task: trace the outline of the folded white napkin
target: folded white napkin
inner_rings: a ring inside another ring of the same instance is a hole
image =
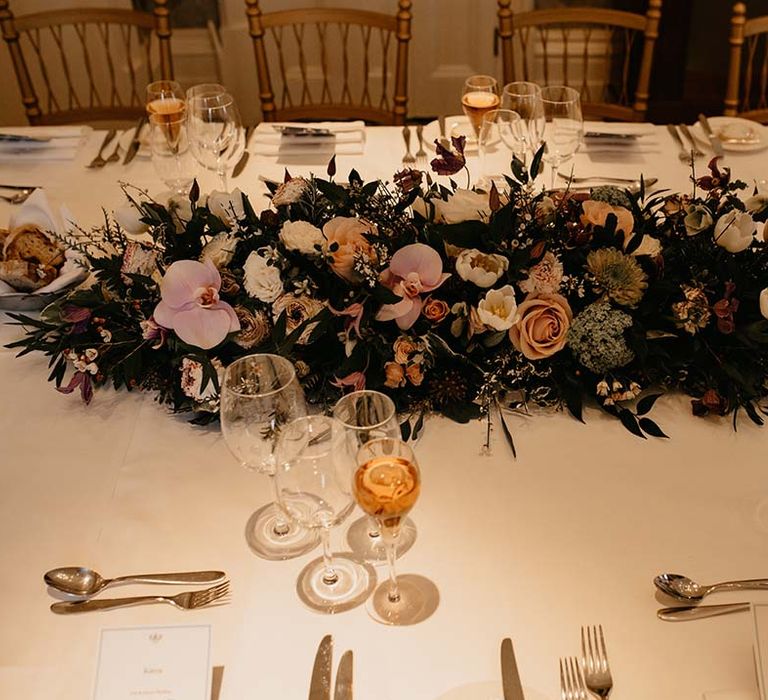
[[[758,700],[759,695],[757,690],[719,690],[706,692],[702,695],[704,700]]]
[[[0,133],[19,136],[27,136],[44,139],[49,141],[26,142],[0,141],[0,162],[15,161],[20,159],[31,161],[64,160],[71,160],[75,158],[78,150],[92,129],[86,126],[56,126],[52,127],[0,127]]]
[[[365,142],[365,125],[361,120],[352,122],[321,122],[308,124],[284,122],[276,123],[261,123],[254,131],[251,140],[251,150],[256,154],[272,156],[289,155],[357,155],[363,153]],[[287,126],[320,128],[329,130],[332,136],[297,136],[285,135],[275,130],[273,126]]]

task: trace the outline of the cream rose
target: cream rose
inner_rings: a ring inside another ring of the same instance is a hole
[[[531,267],[528,271],[528,278],[520,282],[519,286],[522,291],[529,294],[542,293],[550,294],[558,292],[563,278],[563,266],[560,261],[552,252],[548,251],[538,263]]]
[[[286,221],[282,227],[279,236],[281,240],[287,249],[299,252],[306,255],[319,255],[322,249],[323,240],[323,235],[320,229],[305,221]]]
[[[149,226],[140,219],[144,214],[133,205],[129,203],[115,209],[114,214],[115,219],[121,228],[127,233],[131,235],[141,235],[149,230]]]
[[[353,269],[356,255],[360,255],[371,260],[376,256],[372,247],[363,234],[373,232],[372,224],[360,219],[349,217],[335,217],[325,224],[322,231],[325,238],[323,251],[330,259],[330,266],[336,274],[350,282],[358,281],[358,276]]]
[[[624,207],[618,206],[613,206],[605,202],[590,200],[585,200],[582,205],[583,213],[581,217],[582,224],[605,227],[608,215],[612,214],[616,216],[617,220],[616,231],[622,231],[627,235],[633,231],[634,224],[634,220],[631,212]]]
[[[636,256],[646,255],[652,257],[658,256],[662,250],[661,242],[657,238],[647,235],[643,235],[642,241],[636,249],[632,251],[631,255]],[[634,234],[629,236],[625,236],[624,243],[624,250],[626,250],[637,234]]]
[[[243,267],[243,280],[244,286],[249,295],[264,302],[273,302],[283,293],[283,285],[279,268],[275,265],[268,264],[268,260],[258,251],[254,251],[249,254]]]
[[[471,220],[486,220],[491,214],[488,194],[478,193],[465,189],[458,189],[445,201],[436,197],[431,200],[435,208],[435,221],[450,224]]]
[[[717,220],[714,232],[714,238],[716,243],[732,253],[738,253],[749,247],[753,240],[757,225],[749,214],[735,210],[731,210]]]
[[[503,331],[512,327],[516,319],[517,306],[514,289],[509,284],[497,289],[489,290],[478,305],[477,312],[480,319],[485,325],[497,331]]]
[[[684,223],[687,235],[692,236],[697,234],[711,227],[713,223],[713,218],[709,209],[703,205],[689,205],[686,210],[687,214],[684,219]]]
[[[232,234],[226,233],[220,233],[215,236],[206,244],[201,252],[200,259],[201,263],[209,260],[218,268],[226,267],[232,260],[237,242]]]
[[[509,263],[506,257],[495,254],[487,254],[475,249],[465,249],[456,257],[456,270],[461,279],[474,283],[477,287],[486,288],[492,287],[506,271]]]
[[[760,311],[762,315],[765,319],[768,319],[768,287],[764,288],[759,296],[759,305]]]
[[[245,213],[243,202],[243,193],[237,188],[230,193],[219,191],[212,191],[209,195],[207,201],[207,206],[211,213],[227,225],[231,226],[244,217]]]
[[[567,300],[561,295],[553,294],[527,298],[518,307],[518,322],[509,329],[509,337],[514,347],[520,351],[530,360],[544,359],[558,352],[565,346],[568,332],[573,316]]]

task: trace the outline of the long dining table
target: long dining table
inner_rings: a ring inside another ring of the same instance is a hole
[[[515,459],[500,429],[494,431],[489,455],[482,450],[486,427],[482,421],[462,425],[430,417],[416,449],[423,476],[423,492],[411,515],[417,529],[417,543],[397,561],[399,571],[429,578],[440,594],[436,611],[426,620],[411,627],[386,627],[371,620],[363,606],[331,616],[306,609],[295,592],[298,573],[318,552],[278,563],[257,558],[246,545],[243,528],[251,512],[272,497],[267,477],[244,471],[229,453],[217,426],[197,427],[144,394],[102,388],[87,407],[75,395],[63,396],[47,380],[47,358],[34,354],[16,359],[14,349],[0,348],[0,698],[82,700],[92,696],[101,628],[198,624],[211,625],[213,665],[224,668],[220,700],[292,700],[307,697],[313,660],[320,638],[332,633],[337,652],[354,649],[355,697],[361,700],[502,700],[499,644],[505,636],[513,639],[526,700],[560,698],[558,658],[580,653],[580,626],[600,623],[605,631],[616,699],[659,697],[693,700],[713,691],[734,691],[716,697],[757,698],[752,619],[748,612],[674,624],[657,619],[656,610],[671,603],[656,594],[652,577],[661,572],[684,573],[701,582],[768,576],[768,431],[742,418],[734,431],[729,419],[693,417],[688,398],[670,394],[657,402],[652,415],[670,439],[638,439],[598,409],[586,409],[584,426],[562,411],[510,417],[518,453]],[[61,565],[84,565],[110,576],[146,571],[225,570],[233,588],[228,604],[188,612],[157,605],[69,616],[54,615],[48,608],[56,599],[43,582],[43,572]],[[43,186],[52,202],[66,203],[81,226],[93,226],[122,201],[121,181],[155,192],[164,189],[148,158],[91,171],[84,166],[97,152],[103,132],[93,131],[73,161],[0,162],[0,181]],[[656,149],[630,157],[597,158],[581,152],[566,166],[579,176],[657,177],[657,188],[690,192],[690,172],[665,128],[651,128]],[[404,151],[400,127],[368,127],[363,155],[337,157],[337,179],[354,167],[364,179],[392,178]],[[250,194],[257,209],[268,206],[263,179],[281,179],[285,167],[294,175],[325,172],[325,162],[251,155],[246,170],[230,184]],[[768,175],[764,152],[727,154],[723,163],[750,186]],[[719,593],[710,602],[768,601],[768,591]],[[19,327],[3,323],[0,336],[3,345],[19,337]],[[344,551],[346,523],[332,534],[333,548]],[[217,187],[210,172],[200,178],[203,191]],[[16,208],[0,202],[0,225]],[[477,155],[469,154],[469,169],[478,172]]]

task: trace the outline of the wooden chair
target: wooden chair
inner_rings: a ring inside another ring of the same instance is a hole
[[[642,121],[647,110],[654,45],[658,34],[662,0],[649,0],[646,15],[610,9],[588,8],[561,8],[512,13],[509,0],[498,0],[498,35],[501,45],[504,83],[522,79],[545,84],[565,84],[580,90],[585,118]],[[599,85],[597,91],[591,82]]]
[[[724,107],[724,114],[728,116],[740,116],[764,123],[768,123],[768,15],[746,20],[746,4],[739,2],[734,5],[731,19],[729,68]]]
[[[362,119],[375,124],[404,124],[407,111],[407,78],[412,0],[398,0],[398,13],[393,16],[361,9],[313,8],[262,13],[259,0],[246,0],[246,12],[255,54],[263,119],[267,121]],[[278,92],[276,96],[273,81],[277,84]]]
[[[90,8],[48,11],[14,17],[6,0],[0,0],[0,28],[9,49],[29,124],[57,124],[113,120],[134,120],[144,113],[144,87],[156,79],[173,79],[173,70],[170,43],[171,33],[166,0],[156,0],[153,14],[124,9]]]

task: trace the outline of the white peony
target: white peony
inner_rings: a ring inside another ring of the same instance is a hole
[[[141,221],[142,213],[132,204],[128,203],[114,210],[114,218],[122,229],[127,233],[131,235],[141,235],[149,230],[149,226],[145,223]]]
[[[283,284],[278,266],[268,264],[268,260],[258,251],[253,251],[248,257],[243,267],[243,280],[244,286],[249,295],[262,301],[270,303],[275,301],[283,292]]]
[[[764,288],[759,296],[759,303],[760,311],[762,315],[765,319],[768,319],[768,287]]]
[[[245,212],[243,202],[243,193],[237,188],[230,193],[219,191],[214,191],[209,194],[207,201],[207,205],[212,214],[213,214],[228,226],[232,226],[245,216]]]
[[[438,198],[430,199],[435,207],[435,221],[451,224],[471,220],[487,220],[491,213],[488,194],[478,193],[464,189],[458,189],[445,201]]]
[[[476,249],[465,249],[458,254],[456,261],[456,270],[461,279],[474,283],[477,287],[486,288],[493,286],[508,268],[508,259],[500,255],[483,253]]]
[[[489,290],[479,303],[477,309],[480,320],[487,326],[497,331],[507,330],[513,326],[516,320],[517,308],[514,289],[509,284],[497,289]]]
[[[756,231],[756,224],[749,214],[736,210],[732,210],[720,218],[715,225],[714,238],[716,243],[732,253],[738,253],[749,247]]]
[[[286,221],[282,227],[279,236],[281,240],[287,249],[297,251],[306,255],[320,255],[321,249],[314,246],[322,246],[324,240],[323,235],[320,229],[305,221]]]
[[[209,260],[219,269],[226,267],[231,262],[234,255],[237,242],[234,236],[228,233],[219,233],[208,242],[201,251],[200,260],[202,262]]]

